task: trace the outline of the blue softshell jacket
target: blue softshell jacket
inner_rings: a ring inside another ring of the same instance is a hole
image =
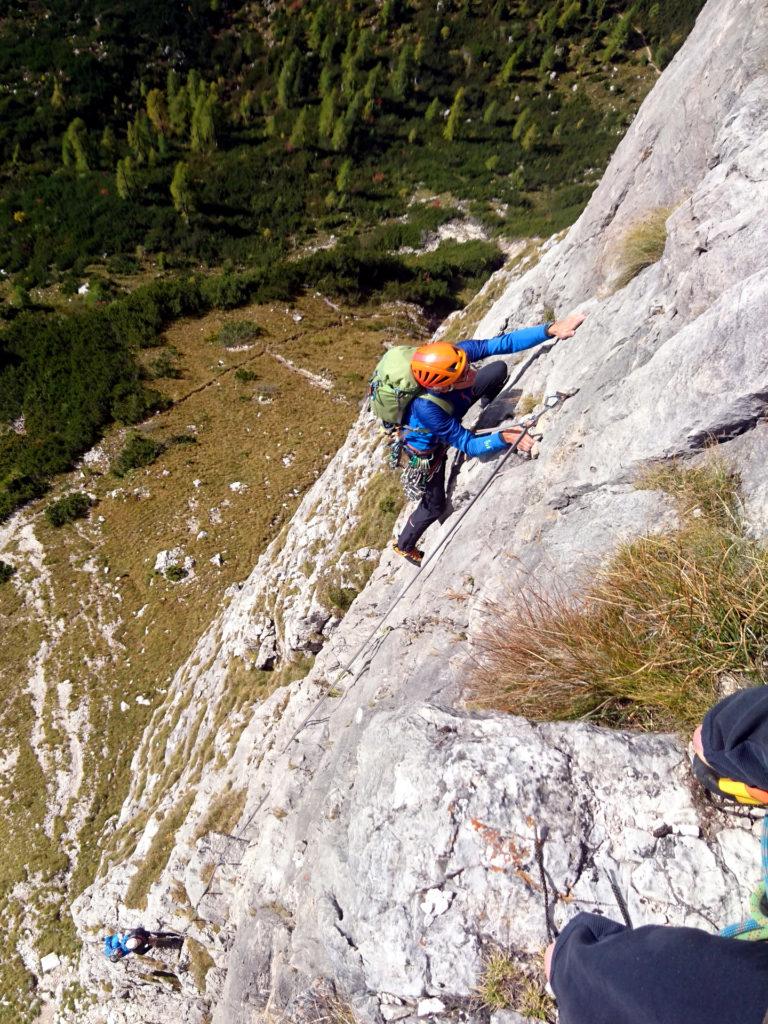
[[[442,393],[435,392],[440,398],[449,400],[454,412],[449,413],[424,397],[417,397],[410,403],[403,416],[404,438],[409,447],[421,452],[430,452],[441,446],[451,446],[471,457],[509,448],[498,433],[477,437],[461,425],[461,420],[472,403],[471,388]],[[458,343],[455,347],[464,350],[470,364],[492,356],[514,354],[551,339],[547,332],[549,323],[516,331],[487,340],[466,340]]]
[[[125,946],[125,941],[131,933],[117,933],[105,937],[104,942],[104,955],[107,959],[115,952],[119,950],[125,956],[129,955],[132,951]]]

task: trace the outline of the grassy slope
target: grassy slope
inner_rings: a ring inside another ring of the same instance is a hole
[[[0,587],[0,662],[3,666],[1,747],[16,760],[2,775],[4,857],[0,870],[0,906],[9,925],[10,940],[0,973],[0,992],[23,991],[20,1006],[28,1005],[26,976],[13,954],[16,924],[34,925],[36,953],[76,951],[65,904],[92,878],[103,850],[99,840],[107,820],[119,810],[128,784],[128,767],[135,745],[170,678],[219,609],[226,587],[248,574],[262,551],[341,443],[357,412],[362,380],[386,341],[424,333],[400,307],[334,310],[319,297],[309,297],[289,310],[283,305],[253,307],[176,322],[164,335],[177,351],[184,378],[155,382],[177,404],[141,427],[155,439],[195,433],[197,445],[171,445],[156,463],[120,479],[105,471],[106,461],[60,479],[51,498],[28,506],[20,517],[29,527],[6,546],[2,556],[19,566],[13,581]],[[42,515],[46,503],[74,487],[85,487],[98,500],[89,518],[55,531]],[[152,572],[157,551],[179,545],[196,560],[195,579],[174,584]],[[214,339],[224,322],[245,319],[258,323],[264,331],[249,351],[227,352]],[[38,754],[47,762],[45,772],[29,742],[37,716],[28,690],[32,664],[38,656],[45,670]],[[266,348],[334,381],[333,392],[322,391],[263,352]],[[251,703],[265,693],[267,674],[251,673],[238,699]],[[114,431],[100,447],[108,457],[121,449],[123,431]],[[0,1021],[22,1020],[23,1009],[0,1008]],[[23,549],[33,535],[40,548],[35,564]],[[238,382],[234,370],[246,367],[258,375],[254,381]],[[248,486],[241,494],[228,489],[235,480]],[[217,552],[224,557],[220,569],[208,561]],[[55,783],[56,769],[63,772],[60,798]],[[257,401],[270,388],[271,405]],[[82,787],[77,765],[82,756]],[[157,349],[142,355],[156,359]]]

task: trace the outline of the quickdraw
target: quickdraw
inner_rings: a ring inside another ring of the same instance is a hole
[[[406,498],[411,501],[421,500],[423,496],[428,482],[436,467],[434,456],[421,457],[412,453],[401,475],[401,483]]]
[[[401,483],[406,498],[410,501],[419,501],[423,496],[428,481],[439,465],[440,455],[434,451],[422,454],[409,448],[404,439],[402,427],[393,424],[385,427],[385,431],[388,436],[387,445],[387,463],[391,470],[401,469]]]

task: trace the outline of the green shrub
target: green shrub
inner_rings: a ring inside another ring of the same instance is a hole
[[[666,222],[671,212],[671,207],[658,207],[648,212],[643,219],[628,229],[623,239],[617,262],[618,264],[615,284],[617,288],[623,288],[644,269],[656,263],[663,254],[667,237]]]
[[[237,381],[241,383],[248,383],[258,379],[258,374],[254,372],[243,368],[240,368],[235,371],[234,376]]]
[[[121,477],[133,469],[147,466],[153,463],[164,450],[165,446],[161,443],[141,433],[133,432],[128,438],[121,452],[113,462],[111,468],[114,474]]]
[[[45,512],[46,518],[53,527],[60,527],[77,519],[86,517],[92,505],[92,500],[88,495],[81,492],[73,492],[47,506]]]
[[[175,362],[174,357],[176,353],[169,349],[165,349],[148,365],[146,375],[150,380],[159,379],[180,379],[182,376],[181,370]]]
[[[165,571],[164,576],[171,582],[179,582],[184,579],[190,574],[182,566],[176,565],[170,565]]]
[[[359,592],[355,588],[332,585],[328,587],[327,593],[330,600],[333,605],[340,610],[345,612],[349,609]]]
[[[264,333],[263,328],[253,322],[245,321],[232,321],[224,325],[216,336],[217,342],[227,348],[249,344]]]
[[[15,567],[4,561],[0,560],[0,584],[7,582],[12,577],[16,571]]]

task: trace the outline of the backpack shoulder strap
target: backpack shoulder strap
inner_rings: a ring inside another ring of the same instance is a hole
[[[423,398],[436,404],[437,406],[450,415],[454,415],[454,409],[450,401],[427,392],[425,392],[418,395],[417,397]]]

